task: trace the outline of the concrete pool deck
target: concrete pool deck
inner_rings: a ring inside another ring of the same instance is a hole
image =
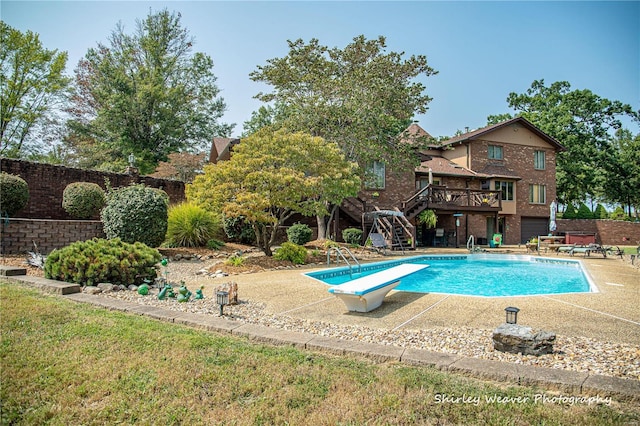
[[[213,287],[221,282],[233,281],[238,283],[239,298],[263,302],[267,311],[274,314],[285,314],[292,317],[338,324],[391,329],[422,329],[435,326],[444,327],[457,327],[462,326],[486,329],[493,329],[504,321],[506,306],[515,306],[519,308],[518,323],[538,329],[551,330],[559,335],[580,336],[609,341],[632,344],[640,344],[640,270],[617,258],[587,257],[572,257],[552,254],[544,257],[581,260],[599,290],[599,293],[584,293],[541,296],[499,297],[495,298],[438,294],[423,294],[393,291],[386,297],[381,307],[368,313],[348,312],[343,302],[329,293],[327,285],[304,275],[304,273],[328,268],[319,266],[232,276],[213,280],[206,278],[193,283]],[[421,254],[438,254],[443,252],[429,250],[425,252],[409,252],[404,256],[387,256],[384,260],[415,256]],[[450,250],[446,253],[469,254],[465,249]]]

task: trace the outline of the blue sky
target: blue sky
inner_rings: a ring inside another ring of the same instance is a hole
[[[63,50],[69,52],[68,73],[72,73],[79,59],[99,42],[105,43],[118,22],[123,22],[126,32],[134,32],[136,19],[143,19],[149,12],[164,8],[181,13],[183,24],[195,38],[194,48],[211,56],[215,64],[214,71],[227,106],[223,122],[236,123],[234,137],[241,133],[242,125],[261,104],[252,96],[269,88],[249,80],[248,74],[271,58],[286,56],[288,40],[317,38],[324,46],[343,48],[361,33],[370,39],[383,35],[387,38],[388,51],[405,52],[406,56],[422,54],[439,74],[423,80],[428,95],[434,98],[427,113],[416,117],[422,127],[435,136],[453,135],[456,131],[484,126],[488,115],[509,112],[506,98],[510,92],[524,93],[535,79],[544,79],[547,84],[562,80],[569,81],[573,89],[588,89],[602,97],[631,104],[635,110],[640,110],[640,2],[521,2],[401,1],[315,2],[183,1],[179,2],[85,1],[2,1],[0,5],[0,17],[7,24],[22,31],[30,30],[39,33],[45,48]]]

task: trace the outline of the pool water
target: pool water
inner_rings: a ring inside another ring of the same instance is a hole
[[[429,264],[428,268],[403,278],[395,290],[420,293],[438,293],[492,297],[593,292],[598,290],[588,277],[580,262],[576,260],[565,260],[528,256],[474,254],[457,256],[418,256],[398,261],[391,261],[362,265],[362,273],[350,273],[348,266],[305,274],[311,277],[331,285],[341,284],[401,263],[412,263]]]

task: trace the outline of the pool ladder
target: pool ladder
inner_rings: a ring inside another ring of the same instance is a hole
[[[350,278],[353,274],[353,269],[357,264],[357,272],[361,272],[361,265],[351,251],[346,247],[331,247],[327,252],[327,264],[329,267],[331,259],[331,252],[334,251],[336,252],[336,264],[339,264],[340,258],[346,263],[349,268]],[[351,264],[343,252],[343,249],[347,253],[355,265]]]
[[[471,254],[472,253],[474,252],[474,247],[475,239],[473,235],[470,235],[467,242],[467,248]]]

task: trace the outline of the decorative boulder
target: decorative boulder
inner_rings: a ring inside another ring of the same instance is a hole
[[[238,288],[237,283],[233,282],[224,283],[216,287],[215,290],[216,294],[219,291],[223,291],[228,292],[228,300],[229,305],[234,305],[238,304]],[[214,294],[215,297],[215,292]]]
[[[515,353],[520,353],[524,355],[533,355],[538,356],[544,354],[548,354],[553,352],[553,344],[556,338],[555,333],[544,331],[533,332],[532,328],[515,324],[509,324],[505,323],[494,330],[492,336],[494,344],[494,349],[504,352]]]

